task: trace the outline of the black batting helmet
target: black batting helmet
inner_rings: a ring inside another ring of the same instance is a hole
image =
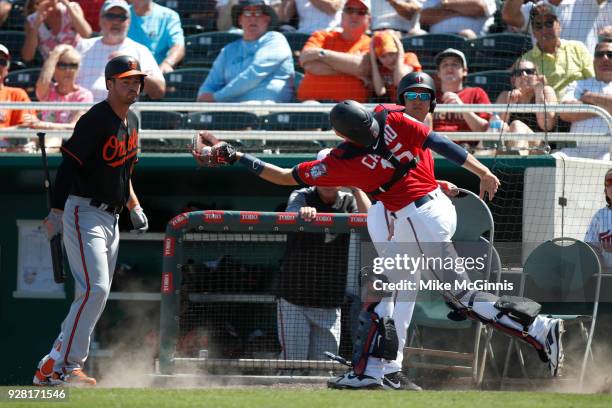
[[[368,146],[374,143],[378,135],[380,127],[373,114],[366,109],[362,104],[352,100],[345,100],[335,105],[330,112],[330,121],[332,127],[352,142],[361,146]]]
[[[120,55],[109,60],[105,67],[105,79],[108,80],[118,78],[123,78],[131,76],[141,76],[141,92],[144,87],[144,78],[148,75],[140,70],[140,64],[136,58],[126,55]]]
[[[435,94],[436,90],[435,83],[431,76],[424,72],[413,72],[404,76],[400,81],[397,88],[397,100],[398,104],[403,105],[405,104],[405,98],[404,94],[408,89],[417,87],[427,89],[431,92],[430,112],[434,111],[436,104]]]

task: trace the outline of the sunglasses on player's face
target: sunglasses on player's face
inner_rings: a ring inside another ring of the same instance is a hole
[[[409,91],[404,93],[404,97],[408,100],[412,100],[429,101],[431,100],[431,94],[428,92],[419,92]]]
[[[8,59],[4,58],[0,58],[0,66],[7,66],[8,64]]]
[[[533,25],[533,29],[537,31],[542,30],[544,27],[549,28],[553,28],[554,25],[556,20],[552,19],[551,19],[544,22],[534,22]]]
[[[534,68],[519,68],[521,69],[516,69],[512,71],[513,76],[518,77],[522,76],[523,74],[528,75],[535,75],[536,73],[536,69]]]

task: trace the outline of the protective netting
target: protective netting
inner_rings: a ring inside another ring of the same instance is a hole
[[[181,269],[179,328],[175,357],[184,358],[219,359],[260,359],[269,360],[268,364],[244,362],[238,371],[268,368],[274,373],[284,366],[277,360],[300,360],[304,363],[294,362],[285,374],[305,374],[310,369],[324,369],[327,362],[323,352],[328,351],[347,356],[351,350],[350,310],[352,302],[360,300],[351,295],[357,274],[358,256],[356,242],[349,250],[350,234],[296,232],[287,234],[275,233],[188,233],[182,243],[183,258],[186,262]],[[227,373],[231,363],[216,369],[209,367],[211,371]]]

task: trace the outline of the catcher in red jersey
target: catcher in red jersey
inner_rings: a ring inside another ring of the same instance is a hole
[[[210,132],[200,132],[194,143],[193,154],[201,164],[211,165],[240,163],[261,178],[280,185],[329,186],[343,185],[356,187],[370,194],[378,202],[368,210],[367,222],[369,233],[381,257],[393,257],[388,251],[390,243],[402,243],[415,258],[421,255],[420,243],[437,243],[448,248],[456,226],[456,212],[450,199],[440,190],[448,184],[436,182],[432,150],[480,178],[480,196],[493,198],[500,184],[496,176],[463,148],[425,126],[421,121],[435,109],[435,87],[432,79],[426,73],[418,72],[406,75],[398,85],[398,105],[379,105],[372,114],[355,101],[344,101],[334,106],[330,113],[330,120],[335,133],[345,141],[322,160],[300,163],[292,169],[280,168],[235,150],[230,144],[218,141]],[[366,303],[360,315],[360,324],[353,347],[351,371],[328,382],[328,387],[350,389],[373,388],[419,390],[401,372],[404,346],[415,303],[416,290],[400,291],[373,304]],[[452,310],[460,316],[481,321],[525,341],[538,350],[540,358],[548,364],[552,375],[556,375],[563,356],[560,338],[563,331],[562,320],[539,316],[539,305],[528,299],[506,299],[475,290],[453,290],[442,293]],[[398,282],[403,279],[418,280],[419,274],[391,272],[387,277],[390,282]],[[452,272],[456,279],[467,280],[467,276]]]

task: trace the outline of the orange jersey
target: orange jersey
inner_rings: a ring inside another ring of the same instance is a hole
[[[0,109],[0,128],[4,128],[14,126],[24,122],[23,115],[27,113],[34,114],[36,112],[29,110],[16,110]],[[0,89],[0,101],[3,102],[32,102],[31,101],[26,92],[22,88],[8,87],[5,86]]]
[[[361,78],[346,74],[332,75],[318,75],[310,73],[306,71],[303,79],[297,91],[297,96],[300,101],[312,99],[317,100],[332,100],[339,101],[347,99],[352,99],[361,102],[366,102],[369,93]],[[368,53],[371,38],[366,35],[362,35],[360,39],[356,41],[346,41],[340,32],[316,31],[308,40],[302,49],[305,50],[311,48],[320,48],[333,51],[362,55]]]

